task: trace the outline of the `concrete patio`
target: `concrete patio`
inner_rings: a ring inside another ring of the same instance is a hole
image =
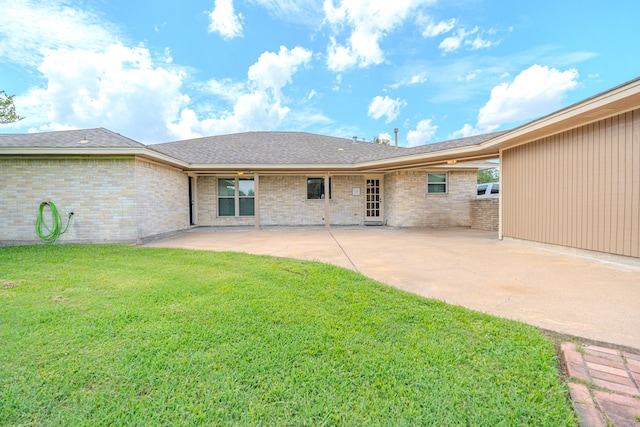
[[[398,229],[383,227],[334,227],[330,229],[310,227],[290,229],[286,228],[262,229],[197,228],[173,238],[144,245],[150,247],[173,247],[220,251],[235,251],[321,261],[356,270],[367,276],[403,290],[483,312],[518,320],[546,329],[611,344],[640,349],[640,267],[513,242],[497,240],[496,233],[465,229]]]

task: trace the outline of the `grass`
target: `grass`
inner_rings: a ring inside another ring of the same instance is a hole
[[[324,264],[241,254],[115,246],[55,246],[0,248],[0,425],[262,425],[266,426],[345,425],[509,425],[577,425],[565,385],[559,378],[553,342],[531,327],[401,292],[351,271]]]

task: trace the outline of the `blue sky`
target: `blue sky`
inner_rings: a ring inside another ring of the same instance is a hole
[[[393,140],[393,128],[399,128],[399,145],[412,146],[515,127],[640,76],[640,1],[556,0],[552,1],[426,0],[191,0],[182,2],[150,0],[0,0],[0,89],[15,95],[16,108],[25,119],[13,125],[0,125],[1,133],[48,131],[102,126],[144,143],[149,143],[256,130],[291,130],[370,140],[377,136]]]

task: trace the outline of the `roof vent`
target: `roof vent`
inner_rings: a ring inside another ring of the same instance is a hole
[[[358,142],[357,141],[358,136],[357,138],[357,136],[353,136],[352,138],[354,143]]]

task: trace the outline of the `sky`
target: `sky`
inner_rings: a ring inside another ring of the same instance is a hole
[[[103,127],[146,144],[249,131],[300,131],[361,140],[386,139],[394,143],[394,128],[398,129],[399,146],[414,146],[514,128],[640,76],[640,1],[566,0],[505,1],[499,0],[199,0],[179,1],[145,0],[0,0],[0,89],[13,96],[18,113],[26,118],[14,124],[0,125],[0,133],[20,133]]]

